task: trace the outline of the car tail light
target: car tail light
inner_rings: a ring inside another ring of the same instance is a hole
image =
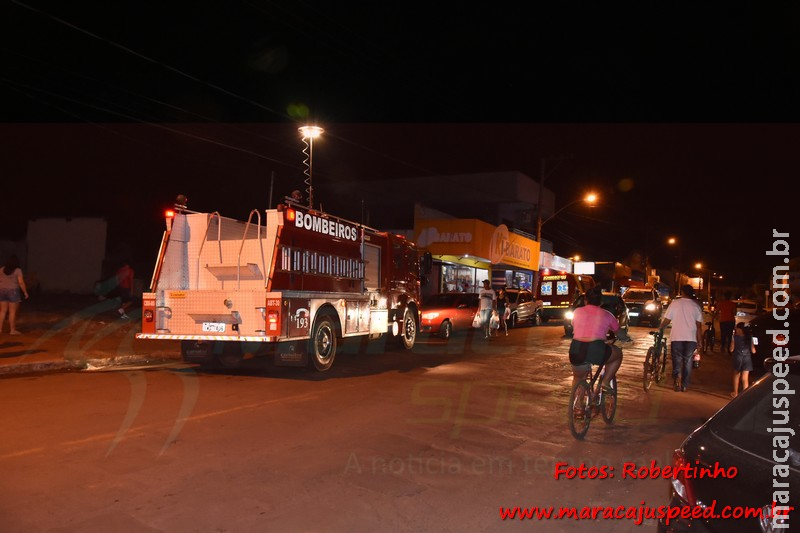
[[[682,473],[675,477],[671,480],[672,486],[675,491],[688,505],[693,506],[696,504],[696,500],[691,480],[686,478],[686,474],[689,464],[682,449],[677,449],[673,454],[673,467]]]

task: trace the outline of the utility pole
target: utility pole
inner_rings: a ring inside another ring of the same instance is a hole
[[[537,200],[538,204],[537,213],[537,220],[536,235],[537,241],[541,243],[543,219],[542,214],[544,183],[547,177],[546,168],[546,160],[554,160],[558,163],[552,168],[551,173],[555,171],[558,166],[563,160],[572,158],[571,154],[567,155],[563,155],[546,157],[541,158],[540,168],[539,191]]]
[[[539,188],[537,200],[538,201],[537,214],[537,227],[536,234],[537,242],[541,243],[542,225],[542,212],[543,200],[544,182],[546,178],[545,167],[546,158],[542,157],[541,160],[540,171]]]

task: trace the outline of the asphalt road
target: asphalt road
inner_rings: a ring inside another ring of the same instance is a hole
[[[447,341],[422,338],[412,352],[384,350],[380,340],[358,354],[360,345],[345,346],[331,371],[324,374],[289,368],[241,372],[206,372],[182,363],[10,377],[0,379],[0,523],[3,531],[531,531],[626,531],[655,528],[653,519],[636,526],[634,519],[563,520],[501,519],[500,508],[564,506],[658,506],[667,503],[669,481],[662,479],[638,479],[628,475],[642,467],[670,465],[672,450],[694,429],[728,401],[729,371],[724,355],[707,355],[689,392],[681,393],[657,384],[646,394],[641,387],[642,360],[649,341],[648,328],[631,328],[635,343],[624,347],[617,418],[612,426],[595,419],[584,442],[573,439],[565,422],[570,375],[562,327],[553,324],[512,330],[508,336],[489,339],[461,335]],[[600,480],[555,475],[555,471],[583,465],[615,474]]]

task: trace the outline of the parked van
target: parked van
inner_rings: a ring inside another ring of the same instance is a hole
[[[541,269],[539,273],[535,299],[542,300],[542,320],[546,321],[551,319],[560,320],[564,319],[565,312],[569,310],[570,306],[579,296],[594,286],[594,281],[590,276],[575,274],[563,271],[557,271],[549,269]]]

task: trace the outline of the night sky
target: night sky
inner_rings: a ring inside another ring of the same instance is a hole
[[[663,243],[669,234],[680,237],[683,261],[701,261],[741,284],[764,279],[771,228],[796,229],[794,185],[798,166],[799,8],[786,5],[776,9],[669,4],[660,11],[527,7],[523,10],[480,6],[370,3],[353,10],[336,3],[246,1],[74,3],[30,1],[0,3],[0,120],[0,173],[5,184],[0,239],[22,239],[27,218],[50,216],[106,216],[113,241],[127,241],[150,263],[157,250],[162,210],[180,192],[190,197],[190,207],[241,217],[303,185],[302,144],[295,129],[308,121],[320,124],[327,132],[314,146],[314,181],[325,210],[350,217],[361,201],[356,182],[371,179],[517,170],[538,179],[542,157],[570,156],[559,164],[548,162],[547,187],[556,192],[556,209],[591,189],[601,194],[602,204],[588,211],[574,205],[545,226],[544,236],[554,241],[558,254],[617,261],[636,248],[650,255],[657,266],[670,267],[676,257]]]

